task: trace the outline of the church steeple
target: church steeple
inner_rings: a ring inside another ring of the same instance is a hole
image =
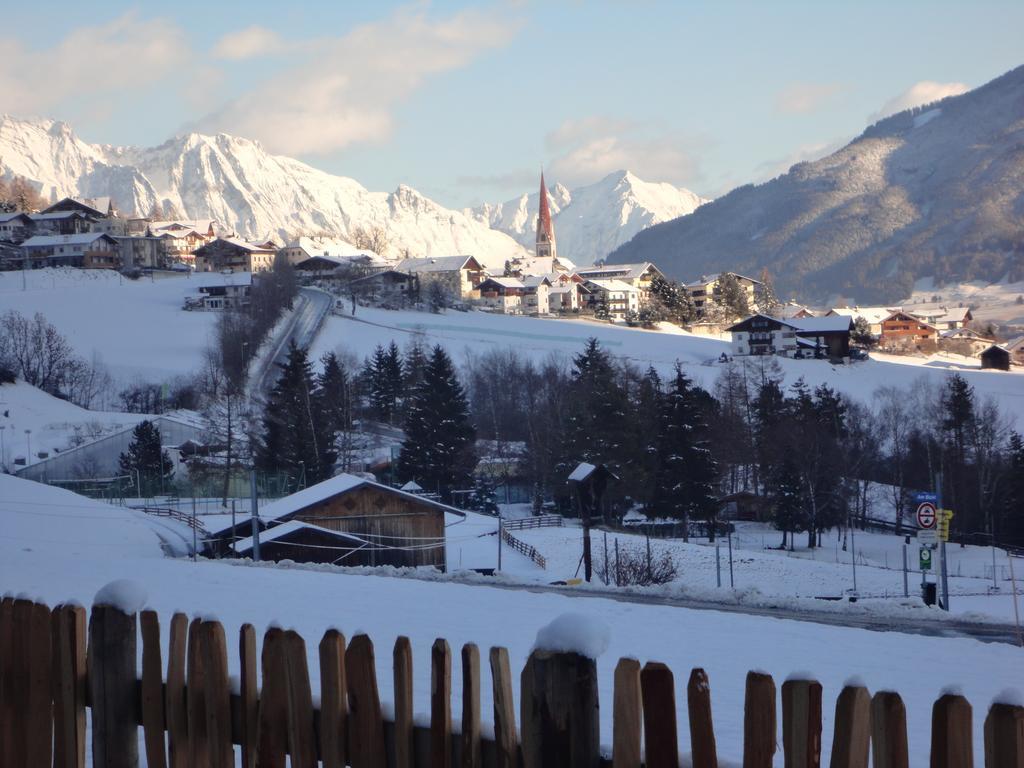
[[[543,171],[541,172],[539,210],[537,222],[536,241],[536,247],[535,252],[537,257],[556,257],[556,244],[549,203],[548,193],[545,183]]]

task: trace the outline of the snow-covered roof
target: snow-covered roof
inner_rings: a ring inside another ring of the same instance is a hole
[[[88,218],[80,211],[74,209],[69,211],[59,211],[47,213],[32,213],[28,216],[33,220],[39,221],[56,220],[70,218]]]
[[[583,481],[593,473],[598,468],[594,465],[586,462],[580,462],[567,479],[573,481]]]
[[[521,288],[525,287],[525,283],[517,278],[511,277],[491,277],[483,282],[492,282],[504,288]]]
[[[259,542],[263,544],[273,541],[294,532],[305,529],[318,531],[340,539],[347,539],[356,544],[366,544],[365,540],[355,535],[330,529],[304,522],[296,521],[286,521],[267,528],[259,533]],[[253,548],[253,537],[249,536],[236,542],[233,546],[234,552],[244,552]]]
[[[888,307],[858,307],[837,307],[830,310],[828,315],[843,316],[853,318],[853,319],[862,318],[869,324],[879,324],[894,311],[894,308]]]
[[[839,332],[848,331],[852,322],[851,318],[844,316],[826,316],[822,317],[792,318],[782,321],[796,328],[798,332]]]
[[[950,339],[963,338],[977,339],[983,341],[991,341],[991,339],[970,328],[962,327],[943,331],[939,334],[944,338]]]
[[[155,234],[159,231],[170,230],[182,230],[180,229],[195,230],[204,235],[209,231],[215,222],[215,220],[209,219],[199,219],[195,220],[172,220],[152,221],[147,224],[149,230]]]
[[[415,258],[404,259],[395,266],[397,270],[409,272],[435,272],[454,271],[463,269],[471,259],[475,261],[472,256],[458,256]]]
[[[524,278],[523,283],[524,286],[530,288],[535,288],[542,284],[546,284],[550,286],[551,282],[546,275],[531,275]]]
[[[418,492],[423,490],[421,486],[412,479],[401,486],[401,490],[412,493]]]
[[[686,288],[694,288],[709,285],[717,282],[724,275],[731,274],[739,279],[747,281],[754,284],[760,285],[761,281],[730,271],[718,273],[711,275],[703,275],[700,279],[683,285]]]
[[[57,245],[89,244],[100,238],[112,239],[108,234],[99,232],[88,232],[79,234],[67,235],[43,235],[30,237],[22,243],[22,247],[43,247]]]
[[[248,251],[253,252],[271,252],[275,250],[262,244],[255,244],[236,237],[223,237],[209,243],[202,248],[206,248],[217,242],[226,242]]]
[[[630,284],[614,279],[596,279],[588,278],[587,282],[608,291],[621,292],[635,292],[636,288]]]
[[[19,218],[25,218],[31,220],[32,217],[24,212],[20,211],[16,211],[14,212],[10,212],[0,213],[0,223],[4,223]]]
[[[658,270],[652,263],[647,262],[641,263],[630,263],[606,265],[599,267],[592,267],[576,268],[576,273],[583,277],[592,278],[604,276],[613,276],[630,280],[639,278],[651,268]]]
[[[1004,345],[1006,349],[1012,352],[1017,350],[1019,348],[1024,348],[1024,335],[1022,335],[1017,337],[1006,342]]]

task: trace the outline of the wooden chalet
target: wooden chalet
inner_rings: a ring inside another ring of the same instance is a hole
[[[277,247],[270,243],[256,244],[235,238],[218,238],[197,249],[194,253],[195,257],[195,267],[197,271],[245,271],[255,273],[272,269],[277,250]]]
[[[993,344],[980,354],[981,364],[981,369],[991,369],[1008,371],[1010,367],[1010,352],[1002,346]]]
[[[920,349],[926,345],[933,345],[937,342],[939,331],[937,327],[918,316],[902,310],[891,312],[881,323],[881,346],[888,348],[904,347],[908,346]]]
[[[462,511],[428,498],[384,485],[358,476],[342,474],[271,503],[260,510],[260,557],[264,560],[290,560],[356,566],[434,567],[444,571],[446,566],[445,515],[465,517]],[[208,548],[213,555],[252,556],[251,518],[239,517],[235,526],[211,532]]]

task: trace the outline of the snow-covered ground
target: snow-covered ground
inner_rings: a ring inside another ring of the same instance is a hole
[[[614,664],[622,656],[667,662],[675,673],[677,701],[683,702],[689,668],[702,665],[709,673],[719,753],[725,764],[739,764],[742,748],[742,716],[745,673],[753,668],[769,671],[779,684],[791,673],[808,670],[825,686],[823,754],[830,752],[834,700],[844,682],[856,675],[872,690],[899,690],[906,703],[913,765],[924,764],[929,746],[931,704],[946,686],[958,685],[975,706],[976,761],[981,762],[983,711],[1005,688],[1024,690],[1024,670],[1017,647],[971,640],[878,632],[751,616],[449,583],[267,566],[263,568],[163,557],[160,540],[182,542],[184,534],[139,513],[96,503],[67,492],[0,475],[0,584],[5,592],[25,593],[53,604],[70,598],[89,605],[98,590],[114,579],[129,578],[141,584],[148,594],[147,604],[161,613],[165,645],[168,619],[173,611],[218,616],[231,636],[248,620],[261,632],[272,622],[298,629],[306,639],[315,690],[318,667],[316,644],[327,627],[338,626],[350,637],[360,630],[368,632],[378,647],[378,677],[383,700],[391,700],[390,647],[399,634],[410,636],[414,654],[414,707],[419,714],[429,711],[430,646],[435,637],[447,637],[454,650],[466,642],[508,646],[513,670],[521,669],[540,628],[566,612],[575,612],[606,624],[610,632],[610,646],[598,660],[602,742],[611,743],[611,698]],[[483,664],[482,709],[486,720],[492,711],[489,672]],[[453,674],[453,716],[458,722],[461,697],[459,673]],[[678,707],[681,749],[689,750],[684,706]],[[237,673],[237,658],[231,656],[231,673]]]
[[[180,374],[187,374],[199,367],[203,350],[207,347],[216,316],[213,312],[184,311],[182,307],[186,296],[197,294],[201,286],[219,285],[236,278],[216,273],[170,274],[130,281],[109,270],[66,269],[0,272],[0,314],[12,309],[28,316],[40,312],[68,339],[78,355],[87,359],[98,358],[120,384],[137,378],[160,383]]]
[[[460,361],[494,348],[511,347],[539,362],[554,352],[567,360],[580,351],[586,338],[595,337],[613,354],[626,359],[645,370],[650,365],[667,375],[678,360],[688,375],[706,387],[712,387],[723,366],[716,361],[723,352],[730,353],[730,345],[723,340],[685,333],[637,329],[584,320],[567,320],[509,316],[479,312],[449,311],[443,314],[359,308],[356,317],[330,316],[313,347],[314,358],[328,351],[345,350],[362,358],[372,353],[375,346],[393,341],[402,347],[417,333],[429,344],[441,344]],[[982,371],[972,360],[956,363],[942,357],[904,357],[876,355],[873,359],[848,365],[833,365],[825,361],[772,358],[779,363],[788,384],[801,377],[812,387],[825,383],[856,399],[866,401],[877,388],[885,385],[910,389],[922,378],[937,384],[955,370],[967,379],[979,397],[994,396],[1004,410],[1016,416],[1019,424],[1024,424],[1024,371]]]
[[[1020,325],[1024,325],[1024,302],[1018,303],[1018,298],[1024,295],[1024,281],[1012,283],[1006,282],[991,284],[979,281],[946,285],[936,288],[932,279],[921,279],[916,282],[911,296],[902,303],[903,307],[909,311],[913,311],[913,304],[932,304],[935,297],[939,297],[939,302],[951,306],[970,306],[975,320]]]

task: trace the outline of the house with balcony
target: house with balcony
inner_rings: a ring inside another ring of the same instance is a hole
[[[617,264],[577,268],[575,273],[585,280],[607,281],[614,280],[627,285],[636,292],[638,307],[645,306],[649,299],[651,284],[655,276],[664,279],[664,274],[653,264],[649,262],[629,264]]]
[[[835,316],[781,319],[762,314],[755,314],[731,326],[726,330],[732,334],[732,352],[736,356],[757,355],[778,355],[788,357],[825,357],[836,360],[849,356],[850,335],[853,329],[853,322],[849,317]]]
[[[522,282],[524,287],[523,302],[523,312],[528,314],[549,315],[550,307],[549,303],[550,299],[551,281],[544,275],[532,275],[523,278]]]
[[[519,314],[523,309],[523,303],[526,287],[520,279],[512,277],[488,277],[479,284],[479,305],[489,309],[507,314]]]
[[[685,284],[681,287],[686,290],[692,300],[698,315],[703,316],[713,304],[717,302],[721,293],[720,282],[725,275],[733,275],[746,296],[748,307],[755,307],[763,285],[760,281],[732,272],[723,272],[718,274],[702,276],[699,280]]]
[[[419,280],[421,295],[425,295],[431,284],[437,284],[453,298],[467,300],[479,297],[479,286],[486,278],[485,270],[474,256],[458,256],[413,258],[404,259],[394,266],[395,270],[415,275]]]
[[[613,279],[585,279],[582,284],[586,299],[586,306],[591,312],[596,311],[603,304],[607,309],[609,318],[613,320],[624,320],[629,313],[638,313],[640,306],[640,298],[639,291],[631,284]]]
[[[889,314],[881,323],[880,345],[885,349],[900,351],[914,350],[921,351],[933,351],[939,336],[939,328],[921,317],[899,309]]]
[[[21,244],[22,253],[28,267],[33,268],[67,266],[73,267],[119,269],[121,265],[120,249],[117,240],[113,237],[104,233],[88,232],[74,235],[39,235],[31,237]]]
[[[223,271],[256,273],[272,269],[277,250],[277,246],[271,243],[256,244],[232,237],[214,239],[213,241],[195,250],[195,269],[200,272]]]

